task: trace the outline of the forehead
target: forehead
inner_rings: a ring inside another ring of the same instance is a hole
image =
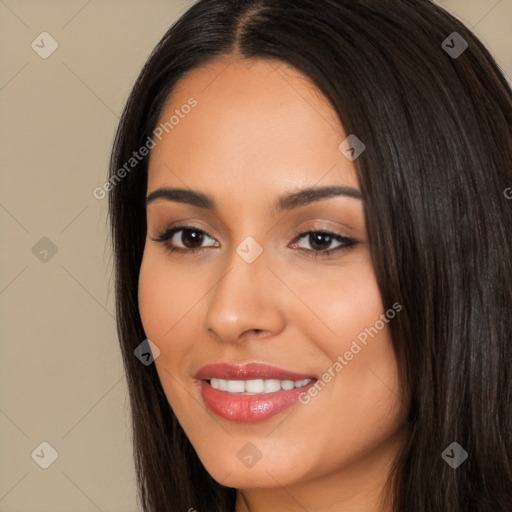
[[[175,183],[180,179],[191,185],[207,180],[212,184],[255,186],[271,189],[277,186],[282,189],[283,180],[293,186],[312,185],[334,170],[345,185],[356,185],[354,166],[340,153],[338,146],[346,136],[336,113],[329,102],[308,77],[289,65],[275,60],[240,60],[224,58],[192,70],[178,82],[162,111],[159,122],[164,128],[161,138],[151,152],[148,188]]]
[[[335,129],[339,128],[339,123],[327,100],[307,75],[287,63],[274,59],[240,59],[235,57],[225,56],[216,59],[202,66],[192,69],[178,81],[168,102],[168,106],[173,106],[188,98],[192,92],[201,97],[205,104],[227,102],[235,106],[245,106],[248,100],[259,108],[278,107],[284,102],[291,106],[306,102],[313,110],[322,115],[329,114],[325,120]]]

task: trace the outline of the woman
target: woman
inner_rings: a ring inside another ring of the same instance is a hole
[[[511,315],[512,205],[503,192],[512,186],[511,91],[495,62],[477,38],[453,17],[428,0],[200,0],[168,31],[149,58],[132,91],[119,126],[111,161],[110,211],[115,262],[118,328],[132,407],[135,460],[143,511],[397,511],[503,512],[512,510],[512,328]]]

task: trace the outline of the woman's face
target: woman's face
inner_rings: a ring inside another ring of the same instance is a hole
[[[402,425],[396,363],[387,325],[402,307],[385,312],[373,270],[355,167],[342,143],[347,136],[329,103],[303,74],[280,62],[256,60],[219,61],[191,72],[181,80],[161,115],[161,123],[168,122],[150,155],[147,196],[147,235],[139,282],[140,311],[146,336],[161,350],[155,365],[169,403],[208,472],[221,484],[242,489],[281,487],[306,489],[309,482],[343,478],[362,491],[368,478],[381,482]],[[319,191],[339,187],[328,194],[296,194],[307,189]],[[192,193],[207,196],[210,202],[193,200]]]

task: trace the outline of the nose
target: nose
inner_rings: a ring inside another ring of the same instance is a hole
[[[264,251],[254,262],[248,263],[234,251],[223,271],[216,285],[208,296],[209,300],[204,322],[204,327],[210,335],[223,342],[230,343],[238,343],[256,334],[260,338],[267,338],[282,331],[285,325],[285,315],[283,310],[285,289],[281,283],[267,266],[267,259]]]

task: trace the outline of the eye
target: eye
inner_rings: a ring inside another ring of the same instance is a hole
[[[358,242],[351,238],[338,234],[323,230],[317,231],[309,231],[300,233],[295,240],[303,241],[312,248],[310,249],[305,248],[294,241],[292,245],[308,255],[314,257],[329,257],[340,251],[349,249],[355,246]],[[333,243],[338,244],[337,247],[332,248]]]
[[[170,252],[180,252],[185,253],[201,251],[203,248],[202,244],[206,237],[215,242],[209,246],[213,246],[218,247],[220,244],[208,236],[206,232],[192,226],[179,226],[174,228],[168,229],[161,233],[155,238],[151,240],[163,243]],[[178,246],[174,244],[178,242]],[[182,234],[176,237],[180,233]]]

